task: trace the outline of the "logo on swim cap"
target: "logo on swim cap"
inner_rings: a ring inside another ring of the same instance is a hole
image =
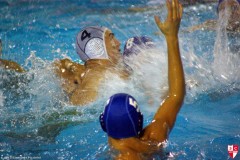
[[[123,56],[129,56],[133,54],[138,54],[142,50],[151,48],[155,47],[155,45],[152,39],[148,37],[144,36],[139,36],[141,37],[133,37],[128,39],[124,47],[124,51]]]
[[[110,136],[114,138],[126,138],[138,136],[141,133],[143,125],[143,116],[141,112],[135,99],[131,96],[127,94],[123,93],[119,93],[110,97],[110,98],[105,107],[104,111],[100,116],[99,118],[102,129]]]
[[[84,62],[90,59],[108,59],[108,56],[105,45],[104,35],[107,28],[103,27],[92,26],[84,29],[77,34],[76,41],[76,50],[82,61],[84,61]]]

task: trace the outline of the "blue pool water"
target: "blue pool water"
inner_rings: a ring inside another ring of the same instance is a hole
[[[2,58],[12,60],[21,64],[28,72],[21,75],[0,69],[0,159],[65,159],[109,159],[113,156],[109,149],[105,133],[101,130],[98,120],[98,115],[102,112],[103,106],[108,96],[117,92],[127,92],[133,95],[137,100],[145,117],[144,121],[145,125],[149,123],[160,102],[158,97],[166,92],[166,46],[163,36],[157,34],[158,30],[153,19],[153,15],[157,14],[163,17],[167,14],[164,9],[154,8],[155,2],[146,0],[138,1],[123,0],[114,2],[109,0],[54,1],[48,2],[43,0],[33,1],[2,1],[0,3],[0,37],[3,43],[3,53]],[[232,144],[240,145],[240,68],[239,54],[226,50],[217,49],[228,43],[225,36],[224,42],[219,40],[220,35],[225,35],[221,32],[205,31],[185,32],[188,27],[201,23],[208,19],[217,18],[215,2],[210,4],[185,7],[179,35],[181,53],[185,72],[187,92],[184,104],[177,119],[175,126],[170,135],[168,144],[165,150],[171,153],[169,157],[162,157],[162,159],[224,159],[231,159],[228,154],[227,147]],[[138,56],[133,63],[141,66],[131,82],[127,84],[116,77],[110,77],[101,92],[102,98],[89,106],[81,107],[69,106],[65,95],[60,86],[60,81],[53,73],[51,64],[55,59],[68,57],[77,62],[81,63],[74,49],[76,33],[82,28],[91,25],[101,25],[110,28],[122,43],[122,48],[127,39],[136,35],[147,35],[153,38],[159,45],[159,51]],[[149,105],[147,98],[143,96],[141,90],[136,84],[143,83],[149,87],[156,103]],[[148,7],[148,9],[138,12],[132,11],[133,7]],[[139,64],[138,58],[143,58],[152,62]],[[239,153],[235,159],[240,159]]]

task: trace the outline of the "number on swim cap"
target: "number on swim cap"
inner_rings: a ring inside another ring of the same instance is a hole
[[[138,113],[140,111],[138,107],[138,105],[136,101],[131,98],[129,98],[129,104],[134,107],[137,111]]]
[[[88,33],[85,29],[82,33],[81,38],[82,41],[86,38],[88,37],[89,39],[91,37],[91,33]]]
[[[126,48],[128,49],[132,47],[134,39],[135,38],[130,38],[127,42]]]

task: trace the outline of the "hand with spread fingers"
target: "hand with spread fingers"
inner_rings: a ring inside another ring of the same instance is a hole
[[[167,18],[163,24],[158,16],[154,16],[155,20],[156,23],[158,27],[162,32],[165,36],[166,38],[170,36],[177,36],[179,29],[180,24],[182,16],[183,9],[181,4],[177,1],[179,0],[167,0],[166,2],[168,11],[168,15]]]

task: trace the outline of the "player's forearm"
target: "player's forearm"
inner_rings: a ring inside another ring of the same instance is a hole
[[[174,125],[177,113],[178,113],[182,105],[184,99],[185,91],[185,87],[184,74],[181,60],[178,41],[178,37],[177,36],[171,37],[167,36],[166,39],[168,47],[168,76],[169,90],[168,95],[161,105],[160,106],[154,117],[154,119],[165,119],[168,125],[170,130],[171,130]]]
[[[185,92],[185,86],[184,73],[181,58],[180,53],[178,40],[178,36],[177,35],[175,36],[170,36],[166,37],[167,44],[168,48],[168,73],[169,91],[169,96],[173,96],[178,98],[183,99]]]

